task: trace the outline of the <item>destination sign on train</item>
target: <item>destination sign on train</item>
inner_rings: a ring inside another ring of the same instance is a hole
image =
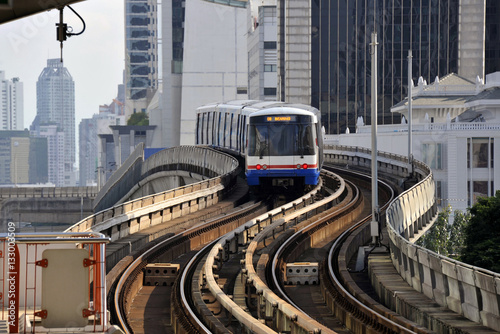
[[[269,116],[265,119],[269,122],[282,122],[295,121],[295,117],[296,116],[275,115],[277,116]]]

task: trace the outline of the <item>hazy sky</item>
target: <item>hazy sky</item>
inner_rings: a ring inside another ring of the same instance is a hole
[[[110,104],[117,95],[117,85],[123,82],[124,56],[124,17],[123,0],[88,0],[70,5],[85,21],[86,29],[82,35],[69,37],[63,44],[63,55],[64,65],[72,76],[75,83],[75,121],[77,130],[81,118],[91,118],[93,114],[98,113],[99,105]],[[47,58],[60,58],[60,44],[56,39],[56,24],[59,20],[59,10],[53,10],[0,25],[0,70],[4,70],[7,80],[17,76],[24,84],[24,127],[28,129],[36,115],[36,83],[40,74],[47,63]],[[81,31],[82,25],[81,20],[68,8],[64,8],[64,22],[73,27],[73,32],[77,33]]]

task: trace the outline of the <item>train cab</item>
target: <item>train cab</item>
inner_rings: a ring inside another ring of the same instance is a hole
[[[315,114],[307,110],[284,106],[258,111],[249,115],[248,119],[246,161],[246,171],[247,183],[251,186],[272,187],[300,187],[317,184],[320,172],[320,148],[318,144],[318,120]]]

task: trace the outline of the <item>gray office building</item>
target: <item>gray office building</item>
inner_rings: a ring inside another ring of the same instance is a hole
[[[47,60],[47,65],[40,74],[37,83],[37,115],[33,123],[31,128],[35,136],[45,137],[47,126],[53,127],[58,134],[54,138],[63,136],[63,141],[57,140],[53,145],[54,148],[49,155],[49,182],[52,182],[58,186],[67,185],[71,185],[66,182],[71,180],[76,159],[75,140],[75,90],[73,78],[69,72],[63,65],[59,58]],[[56,154],[56,151],[61,153]]]

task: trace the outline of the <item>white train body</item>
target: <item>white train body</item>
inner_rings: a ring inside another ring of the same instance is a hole
[[[300,187],[317,184],[323,159],[320,114],[318,110],[310,106],[277,102],[249,101],[244,100],[203,106],[197,109],[196,145],[208,145],[223,149],[239,155],[245,158],[245,171],[249,186],[276,187]]]

